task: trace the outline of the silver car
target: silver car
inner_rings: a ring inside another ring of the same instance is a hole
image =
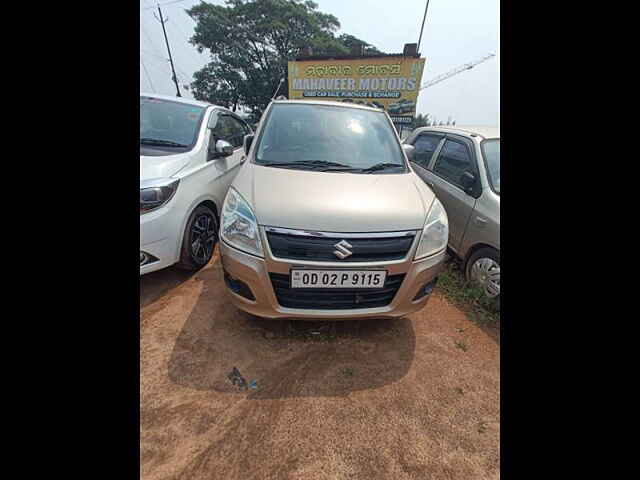
[[[224,280],[234,306],[255,315],[268,318],[317,319],[399,318],[421,309],[427,304],[444,262],[448,237],[448,222],[445,210],[432,191],[412,170],[390,118],[383,110],[351,103],[284,100],[272,102],[264,114],[256,133],[245,137],[244,148],[246,160],[227,194],[221,213],[220,248]]]
[[[434,191],[446,210],[449,220],[449,248],[462,260],[467,279],[479,282],[488,297],[499,297],[500,291],[500,133],[498,127],[474,127],[448,126],[444,127],[425,127],[417,129],[404,141],[404,145],[412,145],[414,150],[410,155],[411,162],[416,172]]]

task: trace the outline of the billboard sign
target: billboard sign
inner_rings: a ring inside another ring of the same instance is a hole
[[[414,117],[425,62],[424,58],[397,56],[386,57],[351,59],[290,61],[288,65],[289,99],[326,100],[357,103],[384,108],[396,124],[411,124]]]

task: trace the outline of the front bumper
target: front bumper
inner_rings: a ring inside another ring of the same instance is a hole
[[[155,211],[140,216],[140,252],[146,254],[150,259],[144,264],[140,264],[140,276],[169,266],[177,262],[178,247],[178,233],[181,227],[179,217],[177,217],[171,208],[164,207]]]
[[[254,299],[249,299],[232,291],[225,282],[225,288],[233,304],[239,309],[260,317],[276,319],[281,318],[315,320],[342,320],[368,318],[399,318],[422,309],[428,301],[430,294],[413,301],[417,294],[425,285],[434,281],[442,270],[446,254],[445,250],[430,257],[413,262],[416,245],[411,248],[406,259],[398,261],[358,263],[316,262],[276,259],[270,253],[268,244],[263,235],[263,245],[265,249],[265,258],[259,258],[235,249],[221,240],[219,244],[223,269],[230,278],[239,280],[248,286]],[[269,273],[289,274],[291,267],[335,268],[339,267],[351,269],[383,268],[387,270],[388,275],[405,274],[404,280],[390,304],[382,307],[372,308],[331,310],[299,309],[282,307],[277,300]]]

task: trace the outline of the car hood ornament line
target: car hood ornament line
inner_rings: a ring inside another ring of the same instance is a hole
[[[346,240],[342,240],[333,246],[338,250],[332,251],[339,259],[344,259],[352,255],[353,252],[348,249],[353,248],[351,244],[349,244]]]

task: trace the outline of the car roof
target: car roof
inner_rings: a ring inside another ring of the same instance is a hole
[[[197,106],[204,107],[204,108],[213,106],[214,107],[219,107],[210,103],[188,98],[166,95],[151,93],[146,93],[140,92],[140,97],[148,97],[160,99],[164,100],[168,100],[180,103]],[[218,108],[224,108],[223,106]]]
[[[500,130],[499,126],[459,126],[439,126],[421,127],[415,130],[414,133],[418,133],[426,131],[432,131],[448,133],[456,133],[469,136],[473,135],[482,137],[486,139],[491,138],[500,138]]]
[[[377,112],[381,112],[380,108],[369,107],[363,104],[359,104],[348,102],[329,101],[317,100],[299,100],[273,100],[273,104],[309,104],[325,106],[335,106],[347,108],[368,110]]]

